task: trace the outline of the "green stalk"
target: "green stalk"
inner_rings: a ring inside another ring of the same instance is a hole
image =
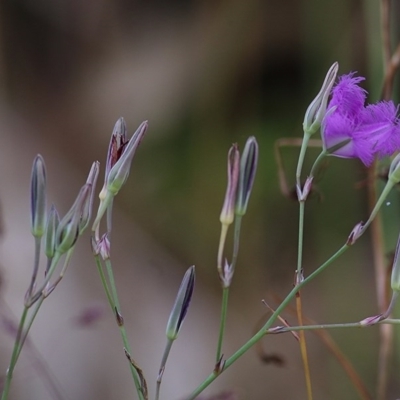
[[[216,364],[218,364],[220,360],[222,352],[222,348],[224,333],[226,325],[227,310],[228,306],[229,291],[229,287],[223,287],[222,301],[221,310],[220,325],[218,341],[217,345],[216,358]],[[234,241],[232,259],[231,270],[233,275],[237,261],[238,254],[239,248],[240,235],[242,216],[237,214],[235,216],[234,237]],[[218,259],[218,263],[222,264],[222,260],[221,239],[220,242]],[[225,238],[226,233],[222,227],[221,238]],[[221,264],[221,269],[223,267]]]
[[[166,363],[174,340],[168,339],[167,342],[163,355],[162,360],[160,366],[159,373],[156,384],[156,393],[155,400],[159,400],[160,391],[163,373],[164,373]]]
[[[28,307],[25,305],[20,321],[11,357],[9,367],[8,367],[2,395],[1,400],[7,400],[8,398],[11,382],[13,375],[14,368],[18,359],[20,344],[21,339],[24,326],[28,311]]]
[[[322,272],[334,261],[346,251],[350,246],[345,243],[339,250],[317,269],[311,274],[291,290],[287,296],[277,308],[262,328],[247,342],[230,357],[225,362],[223,370],[218,373],[213,372],[197,387],[187,399],[188,400],[193,400],[215,380],[219,374],[227,369],[238,359],[244,354],[256,343],[263,338],[267,331],[290,302],[295,298],[296,294],[299,290]]]
[[[223,288],[222,297],[222,304],[221,311],[220,326],[218,342],[217,346],[216,359],[216,364],[220,363],[221,358],[222,346],[226,322],[227,311],[229,294],[229,287],[225,287]]]
[[[296,183],[299,188],[300,188],[301,184],[301,173],[304,161],[305,155],[311,135],[305,132],[303,138],[302,144],[301,145],[299,157],[296,172]]]
[[[121,314],[121,310],[117,292],[114,277],[111,262],[108,258],[105,262],[109,282],[111,289],[111,295],[115,306],[113,311],[114,311],[120,332],[124,347],[131,356],[131,350]],[[144,398],[139,376],[137,371],[134,367],[130,361],[129,364],[131,372],[135,384],[136,390],[140,400],[145,400]]]

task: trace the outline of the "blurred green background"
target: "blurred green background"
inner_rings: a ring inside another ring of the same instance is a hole
[[[120,115],[126,119],[129,131],[133,132],[142,120],[149,120],[149,130],[133,162],[133,169],[127,185],[119,195],[118,204],[152,237],[185,265],[196,264],[200,281],[218,295],[219,287],[215,265],[220,230],[219,217],[226,185],[226,155],[231,144],[237,142],[242,149],[248,136],[255,135],[260,147],[259,165],[248,213],[244,219],[238,268],[234,280],[232,304],[245,314],[249,307],[259,307],[260,298],[271,299],[272,293],[281,296],[290,291],[296,262],[298,205],[280,194],[273,150],[275,140],[284,137],[299,137],[305,110],[318,91],[328,68],[336,60],[340,65],[340,74],[355,70],[367,78],[364,86],[370,93],[370,102],[378,100],[382,81],[382,57],[379,20],[379,2],[372,0],[316,0],[146,1],[23,1],[10,0],[1,2],[0,71],[0,92],[3,108],[21,117],[26,127],[69,158],[76,169],[86,171],[91,160],[99,159],[103,164],[108,141],[115,122]],[[359,161],[332,159],[320,185],[323,200],[311,199],[306,209],[305,270],[309,273],[341,246],[356,223],[367,218],[366,187],[358,184],[366,178],[366,172]],[[305,315],[322,322],[356,321],[377,312],[370,239],[366,237],[304,292]],[[375,390],[377,368],[378,332],[373,329],[366,331],[342,331],[332,333],[360,373],[372,394]],[[311,362],[311,370],[319,373],[314,385],[324,399],[353,399],[357,396],[343,372],[322,347]],[[289,180],[293,184],[298,148],[282,150]],[[394,38],[399,38],[400,1],[393,1]],[[400,392],[400,382],[393,371],[390,381],[391,399]],[[311,150],[306,163],[309,168],[318,150]],[[306,396],[300,386],[298,399]],[[311,334],[308,341],[319,341]]]

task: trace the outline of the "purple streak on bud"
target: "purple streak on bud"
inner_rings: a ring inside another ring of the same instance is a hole
[[[112,168],[121,156],[125,147],[128,142],[126,136],[127,130],[125,121],[123,117],[119,118],[114,127],[111,137],[107,154],[105,174],[105,180],[104,184],[106,185],[109,173]]]
[[[56,251],[62,255],[73,247],[80,233],[80,226],[83,214],[87,206],[86,202],[90,202],[91,184],[85,184],[81,189],[72,207],[71,208],[60,222],[57,229],[56,238]]]
[[[240,170],[238,186],[237,193],[236,208],[235,213],[242,216],[246,213],[249,199],[252,189],[254,181],[257,168],[258,158],[258,145],[255,137],[249,137],[247,141],[243,152],[241,157],[240,166]]]
[[[328,71],[320,91],[318,94],[309,106],[305,114],[305,118],[303,124],[303,128],[304,132],[310,135],[314,134],[320,127],[322,121],[325,116],[327,107],[327,102],[338,71],[339,65],[336,61]]]
[[[138,127],[138,128],[132,137],[127,144],[123,147],[122,152],[118,159],[109,172],[107,179],[107,190],[114,195],[116,195],[126,181],[129,175],[132,160],[135,153],[139,145],[147,130],[148,126],[147,120]]]
[[[166,331],[166,335],[169,340],[174,340],[177,338],[184,319],[190,304],[193,293],[195,280],[195,267],[191,266],[186,272],[182,281],[173,307],[168,321]]]
[[[40,238],[44,234],[46,223],[46,169],[44,161],[41,155],[37,155],[34,159],[31,176],[31,231],[34,236]]]
[[[44,239],[45,241],[44,245],[45,249],[45,253],[48,258],[54,257],[56,244],[56,232],[60,221],[58,213],[54,205],[52,205],[47,219],[47,223],[45,237]]]
[[[365,78],[361,77],[354,77],[354,72],[341,77],[332,91],[332,97],[327,108],[333,110],[326,115],[322,123],[322,137],[324,149],[330,154],[343,158],[358,158],[368,167],[376,157],[381,157],[389,156],[400,149],[400,127],[397,115],[398,110],[391,101],[382,101],[375,104],[364,106],[367,92],[358,85]]]
[[[384,315],[380,314],[378,315],[366,318],[364,320],[360,321],[360,325],[363,327],[371,326],[376,324],[385,318],[382,316]]]
[[[222,224],[228,225],[232,223],[234,219],[234,212],[236,199],[236,195],[239,176],[239,166],[240,156],[237,144],[233,144],[228,153],[227,170],[228,181],[223,207],[220,216],[220,220]]]
[[[349,246],[353,245],[361,236],[364,232],[364,226],[363,222],[357,223],[351,232],[347,240],[346,244]]]
[[[98,244],[99,253],[103,260],[108,260],[110,257],[110,243],[107,232],[101,238]]]

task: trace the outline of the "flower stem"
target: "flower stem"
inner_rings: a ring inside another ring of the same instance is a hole
[[[114,306],[113,312],[115,313],[117,324],[119,328],[124,347],[129,354],[131,354],[131,350],[124,325],[124,322],[121,313],[121,309],[116,288],[112,267],[111,262],[108,258],[105,262],[110,288],[111,286],[111,294],[112,299]],[[131,372],[139,398],[140,400],[144,400],[143,390],[137,370],[134,367],[130,361],[129,364]],[[109,292],[107,296],[111,295]]]
[[[303,278],[302,263],[303,245],[304,231],[304,221],[305,205],[305,201],[301,200],[299,202],[299,221],[298,244],[298,255],[296,276],[296,280],[295,284],[296,286],[301,282]],[[307,394],[308,400],[312,400],[312,389],[311,380],[307,350],[306,341],[304,331],[300,331],[299,336],[299,340],[301,355],[303,363],[306,384]],[[296,305],[297,317],[299,325],[303,325],[302,308],[302,303],[301,299],[300,290],[296,293]]]
[[[224,334],[226,323],[227,309],[228,305],[229,291],[229,287],[225,287],[223,288],[222,297],[221,316],[220,325],[219,335],[217,347],[216,358],[216,364],[218,364],[221,358],[222,346],[222,345]]]
[[[301,173],[304,161],[305,155],[311,135],[305,132],[303,138],[303,140],[301,145],[299,157],[296,172],[296,184],[297,184],[299,188],[301,184]]]
[[[25,304],[23,312],[21,316],[15,341],[10,361],[5,380],[4,387],[2,395],[1,400],[7,400],[8,398],[11,382],[13,376],[13,372],[17,361],[20,350],[21,339],[27,315],[29,309]]]
[[[345,252],[350,246],[345,243],[339,250],[317,269],[301,282],[293,288],[264,325],[253,337],[240,348],[230,357],[225,362],[223,370],[218,373],[213,372],[192,392],[186,400],[193,400],[217,378],[217,376],[228,368],[238,359],[244,354],[256,343],[263,338],[267,331],[286,307],[293,299],[298,291],[300,289],[325,270],[328,266]]]
[[[156,393],[155,400],[159,400],[160,391],[163,373],[164,373],[166,363],[174,340],[168,339],[167,342],[163,355],[162,360],[160,366],[159,373],[156,384]]]

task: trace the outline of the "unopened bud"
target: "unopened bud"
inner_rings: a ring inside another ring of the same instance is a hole
[[[361,223],[356,224],[349,236],[346,243],[349,246],[353,245],[364,232],[364,226],[363,222],[359,222]]]
[[[148,125],[146,121],[141,124],[127,144],[122,149],[122,151],[116,163],[112,167],[109,172],[106,185],[108,191],[115,195],[117,194],[123,185],[126,181],[129,175],[132,160],[135,153],[143,137],[147,130]]]
[[[220,220],[222,224],[230,225],[233,222],[237,188],[239,176],[239,166],[240,156],[238,148],[235,143],[230,149],[228,153],[227,172],[228,182],[223,207],[220,216]]]
[[[79,229],[83,213],[88,204],[85,203],[90,202],[90,196],[91,184],[85,184],[81,189],[72,207],[71,208],[60,222],[57,229],[56,238],[56,251],[63,254],[73,247],[80,233]]]
[[[313,101],[311,103],[306,111],[304,120],[303,124],[303,128],[304,132],[310,135],[314,134],[320,127],[323,119],[326,113],[328,99],[338,71],[339,65],[336,61],[328,71],[320,91]]]
[[[177,338],[184,319],[186,315],[192,296],[194,288],[195,278],[195,267],[191,266],[186,272],[181,283],[177,296],[168,321],[166,331],[166,335],[169,340],[174,340]]]
[[[31,231],[34,236],[40,238],[44,233],[46,226],[46,169],[44,161],[41,155],[37,155],[34,159],[31,176]]]
[[[103,235],[98,244],[98,249],[99,253],[103,260],[106,260],[110,258],[110,243],[107,232],[106,234]]]
[[[256,139],[253,137],[249,137],[247,141],[243,152],[241,157],[240,166],[239,182],[238,184],[236,206],[235,214],[243,216],[246,213],[249,199],[252,189],[255,177],[257,167],[258,159],[258,145]]]

